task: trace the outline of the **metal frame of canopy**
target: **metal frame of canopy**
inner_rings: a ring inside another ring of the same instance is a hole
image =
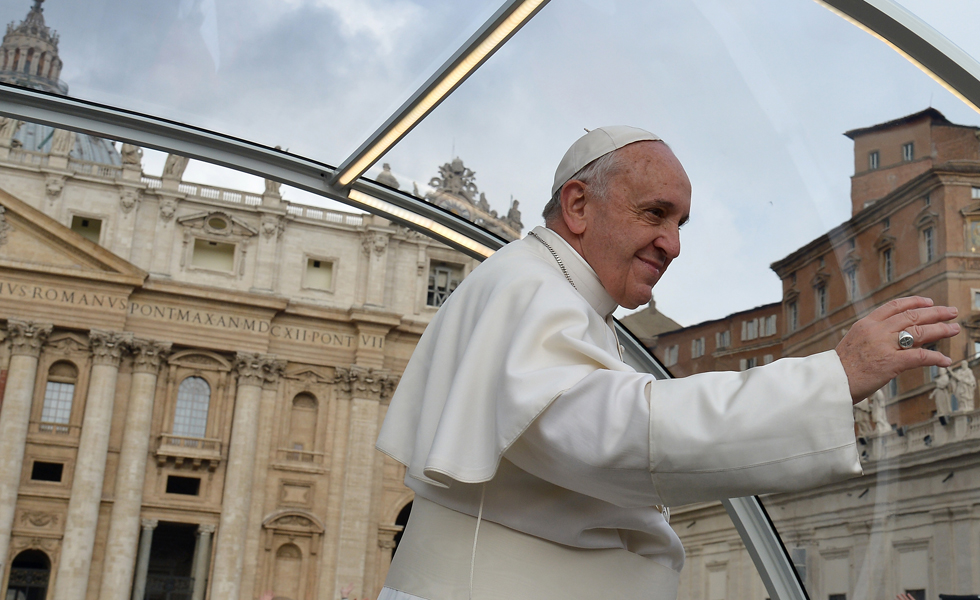
[[[327,164],[212,131],[109,106],[0,83],[0,114],[173,153],[272,179],[378,215],[423,233],[481,261],[505,244],[505,240],[464,219],[410,195],[394,190],[359,176],[419,122],[545,5],[547,0],[509,0],[369,138],[337,169]],[[891,0],[817,0],[831,10],[883,40],[972,107],[980,112],[980,64],[927,24]],[[777,533],[757,496],[722,501],[756,566],[771,599],[800,600],[809,598]],[[671,376],[627,329],[617,323],[629,364],[663,379]],[[343,185],[343,174],[353,172],[356,176]]]

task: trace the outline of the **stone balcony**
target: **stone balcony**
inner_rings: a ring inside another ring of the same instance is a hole
[[[882,433],[874,433],[866,437],[858,437],[858,447],[863,464],[884,461],[927,451],[949,447],[971,441],[980,442],[980,410],[966,412],[957,412],[941,417],[933,417],[929,420]]]
[[[168,462],[172,462],[178,467],[189,465],[192,469],[197,470],[203,467],[213,472],[221,462],[222,458],[221,452],[222,444],[218,439],[201,438],[168,434],[164,433],[159,436],[155,454],[158,465],[162,467]]]

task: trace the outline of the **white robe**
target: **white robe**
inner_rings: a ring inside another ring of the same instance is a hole
[[[420,497],[475,517],[483,500],[482,518],[530,535],[575,548],[622,548],[679,571],[685,557],[679,540],[655,505],[670,505],[819,486],[861,473],[846,375],[834,351],[802,359],[785,359],[744,372],[708,373],[680,379],[658,381],[650,374],[638,373],[622,361],[610,316],[616,305],[587,263],[554,232],[540,227],[534,230],[559,254],[575,286],[571,286],[547,248],[532,235],[508,245],[473,271],[452,294],[424,333],[394,395],[376,447],[408,467],[406,483]]]

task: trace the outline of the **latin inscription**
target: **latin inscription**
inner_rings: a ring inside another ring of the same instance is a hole
[[[83,306],[121,311],[125,310],[128,303],[125,297],[73,290],[61,289],[47,286],[16,283],[0,281],[0,297],[8,297],[25,300],[72,306]]]

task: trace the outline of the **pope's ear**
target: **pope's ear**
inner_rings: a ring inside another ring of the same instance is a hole
[[[586,184],[578,180],[573,179],[565,183],[562,188],[560,196],[560,201],[562,208],[562,216],[566,226],[573,234],[580,235],[586,230],[586,206],[587,202],[586,189]]]

